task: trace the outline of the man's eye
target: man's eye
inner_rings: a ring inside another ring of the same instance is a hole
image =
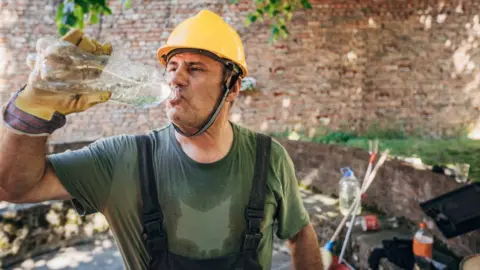
[[[191,67],[190,70],[193,71],[202,71],[202,69],[197,67]]]

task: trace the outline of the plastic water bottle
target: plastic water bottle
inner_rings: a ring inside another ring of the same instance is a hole
[[[375,231],[382,230],[395,229],[399,227],[399,220],[395,217],[378,217],[377,215],[371,214],[372,215],[358,216],[356,217],[353,223],[354,228],[356,228],[362,231]],[[349,220],[345,225],[350,228],[351,224]]]
[[[347,167],[341,169],[343,176],[340,180],[339,185],[339,204],[340,212],[345,216],[347,215],[350,208],[354,203],[356,199],[361,195],[360,185],[352,170]],[[361,214],[361,201],[358,210],[357,215]]]
[[[429,230],[424,222],[420,222],[420,228],[415,234],[413,242],[413,251],[415,259],[415,264],[414,269],[417,270],[432,269],[431,265],[432,261],[433,245],[434,240],[433,236]]]
[[[115,48],[111,55],[98,55],[85,52],[68,42],[48,37],[41,39],[42,48],[36,53],[29,54],[26,61],[28,66],[38,74],[31,83],[33,87],[47,91],[81,94],[92,92],[106,91],[112,93],[110,100],[120,103],[127,104],[142,108],[154,107],[159,105],[168,98],[173,96],[173,92],[168,83],[164,70],[159,70],[157,67],[130,60],[127,56],[127,50]]]

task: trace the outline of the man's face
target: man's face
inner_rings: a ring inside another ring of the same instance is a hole
[[[167,115],[171,121],[179,127],[183,132],[192,133],[198,130],[209,117],[222,93],[222,79],[223,65],[215,60],[203,55],[192,53],[179,53],[171,58],[166,66],[167,80],[173,92],[173,98],[168,100],[166,105]]]

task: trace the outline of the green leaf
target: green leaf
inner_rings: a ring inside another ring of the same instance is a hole
[[[70,29],[70,28],[64,25],[61,25],[58,30],[59,34],[62,36],[64,36]]]
[[[99,22],[99,20],[98,13],[95,11],[91,11],[90,14],[89,24],[95,24]]]
[[[81,7],[84,14],[87,14],[89,11],[89,4],[87,0],[75,0],[76,5],[80,6]]]
[[[288,21],[290,21],[292,19],[293,15],[293,13],[292,12],[288,12],[286,15]]]
[[[77,5],[75,9],[74,16],[76,17],[77,21],[77,23],[75,25],[76,28],[83,29],[84,27],[84,12],[82,7],[78,5]]]
[[[267,4],[266,6],[265,4],[264,11],[268,13],[267,14],[271,15],[270,14],[271,5],[269,4]]]
[[[253,23],[257,20],[257,16],[252,14],[250,14],[249,13],[248,18],[251,23]]]
[[[123,2],[123,6],[126,10],[127,9],[131,8],[131,0],[124,0],[121,2]],[[237,3],[238,2],[237,0],[233,0],[233,2]]]
[[[56,17],[55,20],[57,24],[57,25],[61,24],[62,19],[63,15],[64,3],[62,3],[64,2],[60,3],[57,9]]]
[[[106,6],[104,6],[103,9],[103,13],[105,14],[112,15],[112,12],[110,8]]]
[[[77,18],[72,14],[74,13],[67,13],[66,15],[65,13],[62,19],[62,24],[70,26],[74,26],[76,24],[77,20]]]
[[[271,32],[272,35],[278,35],[280,30],[279,29],[277,25],[272,25]]]
[[[289,33],[287,29],[286,25],[281,25],[280,27],[281,33],[283,38],[287,38]]]
[[[308,9],[312,9],[312,5],[310,4],[308,0],[301,0],[301,3],[304,8]]]
[[[256,11],[258,15],[262,16],[264,13],[265,12],[261,9],[257,9]]]
[[[251,25],[251,24],[257,20],[257,16],[250,13],[250,15],[249,13],[245,21],[245,26],[247,26],[247,27]]]
[[[91,11],[94,11],[94,13],[101,13],[102,11],[102,6],[97,3],[98,4],[92,4],[90,7]]]

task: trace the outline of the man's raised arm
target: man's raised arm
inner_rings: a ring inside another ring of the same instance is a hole
[[[65,54],[79,54],[87,52],[96,55],[110,54],[112,49],[109,44],[102,45],[97,42],[86,37],[81,31],[74,29],[59,40],[41,39],[36,44],[36,60],[28,65],[32,68],[27,85],[21,88],[4,107],[2,113],[3,122],[0,128],[0,201],[7,201],[16,203],[35,202],[56,199],[70,199],[71,197],[60,182],[53,169],[46,159],[46,143],[49,135],[59,128],[63,127],[66,121],[66,115],[83,111],[97,104],[105,102],[110,98],[111,93],[105,91],[95,92],[85,88],[79,89],[78,79],[91,79],[100,74],[86,70],[77,69],[71,58],[77,56]],[[70,91],[55,91],[52,87],[59,85]],[[78,81],[69,85],[69,80]],[[50,74],[45,74],[46,69]]]

